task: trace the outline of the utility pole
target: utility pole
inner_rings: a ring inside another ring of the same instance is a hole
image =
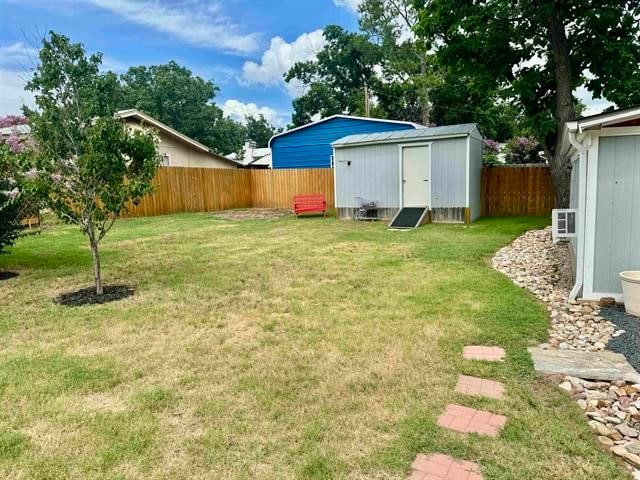
[[[365,117],[370,117],[369,97],[368,88],[367,84],[365,82],[364,84],[364,105]]]

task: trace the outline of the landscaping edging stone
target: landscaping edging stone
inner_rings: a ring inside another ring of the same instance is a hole
[[[516,239],[512,244],[500,249],[492,259],[493,268],[509,277],[515,284],[530,291],[534,296],[546,304],[550,317],[549,342],[539,347],[546,349],[573,350],[595,352],[603,350],[611,340],[625,334],[625,330],[621,329],[600,315],[602,309],[595,303],[567,302],[571,287],[571,265],[567,245],[553,245],[551,227],[540,230],[531,230]],[[567,392],[584,412],[590,426],[598,436],[598,441],[615,455],[623,459],[630,468],[635,478],[640,479],[640,384],[617,380],[611,382],[586,379],[560,375],[549,375],[550,379],[563,390]]]
[[[547,305],[551,321],[548,344],[544,344],[541,348],[596,351],[604,349],[611,338],[623,334],[623,330],[616,330],[615,326],[600,315],[600,309],[596,303],[566,303],[571,287],[571,265],[567,245],[554,245],[552,241],[551,227],[540,230],[531,230],[516,239],[512,244],[500,249],[492,259],[493,268],[509,277],[517,285],[528,290],[537,298]]]

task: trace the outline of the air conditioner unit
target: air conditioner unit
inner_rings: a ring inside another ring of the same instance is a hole
[[[561,240],[572,238],[576,237],[576,223],[577,213],[575,209],[554,209],[552,212],[552,232],[553,242],[556,243]]]

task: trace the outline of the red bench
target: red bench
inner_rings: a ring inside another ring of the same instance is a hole
[[[298,195],[294,197],[293,206],[293,210],[296,216],[309,213],[321,213],[326,216],[327,203],[324,194],[309,194],[307,195]]]

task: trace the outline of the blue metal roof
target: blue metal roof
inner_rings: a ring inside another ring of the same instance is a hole
[[[344,115],[336,115],[274,136],[270,141],[270,146],[272,150],[272,168],[326,168],[331,166],[331,157],[334,152],[330,143],[348,135],[414,129],[419,125],[414,123],[357,117],[352,117]]]

